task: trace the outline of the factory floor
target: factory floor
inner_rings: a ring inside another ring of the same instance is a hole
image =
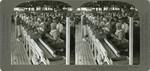
[[[11,65],[32,65],[32,62],[29,60],[28,55],[26,51],[24,45],[23,47],[23,43],[19,40],[21,39],[16,39],[15,30],[15,26],[13,23],[12,27],[11,40]],[[52,65],[65,65],[65,59],[61,60],[55,61],[51,61],[50,63]]]
[[[76,35],[75,40],[76,43],[75,48],[75,65],[96,65],[95,61],[93,61],[93,59],[88,55],[90,55],[90,51],[87,50],[89,44],[85,41],[84,42],[81,36],[81,25],[76,25],[76,30],[75,37]],[[130,60],[124,60],[120,61],[115,61],[113,62],[115,66],[116,65],[128,65],[129,61]],[[134,65],[138,65],[139,63],[139,53],[134,53],[133,63]]]
[[[12,26],[11,41],[11,65],[31,65],[31,63],[26,52],[22,42],[21,42],[17,40],[16,41],[15,31],[15,27],[13,24]],[[77,54],[74,50],[73,53],[71,52],[70,56],[71,54],[70,62],[71,60],[71,65],[74,65],[76,61],[74,60],[78,58],[79,57],[74,55]],[[139,53],[134,53],[134,58],[133,56],[134,60],[133,58],[134,62],[134,65],[138,65],[140,60],[139,59]],[[65,65],[65,60],[58,60],[60,61],[55,61],[51,62],[51,65]],[[81,43],[82,39],[81,37],[75,37],[76,40],[75,40],[78,44],[77,45],[81,44],[80,41]],[[76,27],[77,28],[75,29],[79,31],[77,31],[76,32],[76,36],[80,36],[81,34],[80,35],[79,30],[80,28],[78,27],[80,26]],[[84,46],[86,43],[85,41]],[[73,46],[71,47],[74,49]],[[126,61],[125,63],[127,63]],[[117,64],[116,62],[115,64]],[[79,41],[76,41],[77,40]]]
[[[11,38],[11,65],[31,65],[31,63],[26,52],[24,46],[23,48],[23,43],[22,43],[16,39],[15,31],[15,27],[16,26],[12,25],[12,29]]]
[[[81,32],[81,25],[76,25],[76,29],[75,42],[76,42],[75,45],[75,65],[97,65],[96,61],[95,63],[93,56],[92,58],[92,52],[89,44],[87,43],[89,42],[83,41],[83,40],[81,36],[82,35]]]

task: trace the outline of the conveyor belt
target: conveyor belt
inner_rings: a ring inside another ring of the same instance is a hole
[[[118,52],[123,51],[124,51],[124,50],[129,48],[129,42],[119,43],[118,44],[117,40],[116,40],[111,39],[107,41],[111,44],[112,44],[113,47],[114,45],[114,50],[115,48]],[[125,41],[127,40],[125,39],[124,39]]]
[[[129,49],[129,43],[128,42],[124,42],[126,43],[114,44],[119,51],[124,51],[125,49]]]
[[[64,47],[62,42],[60,43],[55,43],[52,45],[51,46],[52,43],[50,43],[47,41],[43,39],[40,39],[47,44],[53,51],[57,51],[64,48],[63,47],[65,48],[65,45]],[[62,48],[60,48],[61,46]],[[47,39],[48,39],[48,38],[47,37]]]
[[[109,46],[112,51],[119,57],[121,55],[119,53],[121,52],[113,45],[106,39],[104,38],[105,43]]]
[[[53,58],[53,57],[50,53],[42,44],[42,42],[41,44],[39,40],[34,40],[38,45],[41,49],[43,51],[45,59],[46,58]]]
[[[44,57],[48,58],[51,62],[56,61],[57,61],[55,64],[63,63],[63,65],[65,61],[64,56],[61,56],[57,55],[57,56],[53,53],[56,51],[53,51],[52,55],[50,51],[48,51],[48,49],[43,45],[44,44],[39,41],[42,39],[38,39],[40,40],[37,40],[37,43],[40,47],[44,53],[46,55]],[[47,47],[50,48],[52,47]],[[53,62],[52,64],[54,64]],[[52,51],[52,50],[51,49],[51,51]]]
[[[106,43],[104,40],[99,40],[102,44],[106,50],[108,54],[108,58],[113,58],[118,57],[116,55],[110,48]]]

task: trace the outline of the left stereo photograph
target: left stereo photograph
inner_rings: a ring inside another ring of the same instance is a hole
[[[57,1],[27,1],[16,6],[12,14],[11,41],[11,65],[60,65],[73,64],[75,63],[74,56],[75,58],[74,53],[75,51],[70,50],[73,49],[74,49],[75,45],[73,45],[74,43],[74,33],[70,33],[70,31],[74,31],[74,29],[71,29],[70,26],[72,26],[70,17],[74,15],[71,13],[73,9],[69,4],[63,2]]]

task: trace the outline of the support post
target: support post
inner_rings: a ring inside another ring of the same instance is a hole
[[[14,17],[14,21],[15,25],[14,23],[15,31],[15,37],[16,39],[18,34],[17,33],[18,30],[17,27],[17,21],[18,21],[16,16]]]
[[[68,17],[66,17],[66,65],[70,65],[70,18]]]
[[[81,36],[83,39],[83,16],[81,16]]]
[[[131,17],[129,17],[129,65],[133,65],[133,18]]]

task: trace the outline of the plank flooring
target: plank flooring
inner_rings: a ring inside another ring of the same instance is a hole
[[[11,38],[11,65],[31,65],[31,63],[26,52],[25,53],[25,48],[23,47],[23,43],[21,42],[16,40],[15,35],[15,30],[14,25],[12,25],[12,29]]]
[[[76,36],[75,34],[76,37],[75,42],[76,40],[75,49],[75,65],[97,65],[95,60],[94,59],[93,55],[92,57],[92,52],[89,44],[88,43],[88,42],[82,40],[81,35],[81,27],[78,27],[81,25],[76,25]]]

